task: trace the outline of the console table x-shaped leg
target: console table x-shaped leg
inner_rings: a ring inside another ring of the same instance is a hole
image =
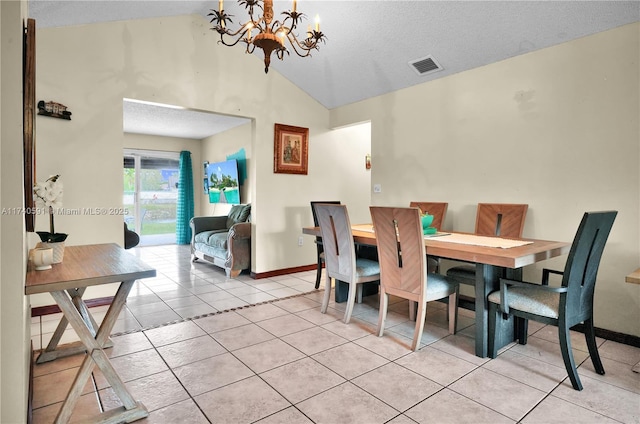
[[[113,423],[130,422],[149,416],[148,411],[142,403],[135,400],[126,388],[124,383],[118,375],[103,349],[112,346],[109,336],[131,289],[135,280],[122,282],[99,328],[95,330],[97,326],[82,298],[85,288],[71,289],[49,292],[52,296],[62,311],[64,315],[52,339],[47,348],[37,359],[38,364],[84,351],[87,353],[58,415],[55,422],[60,424],[69,422],[70,417],[83,389],[95,366],[99,368],[124,406],[101,413],[96,421],[108,424]],[[80,343],[66,348],[55,350],[66,325],[68,320],[80,339]]]

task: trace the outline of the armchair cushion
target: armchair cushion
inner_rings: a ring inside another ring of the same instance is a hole
[[[541,290],[535,288],[517,287],[513,287],[508,290],[507,297],[507,301],[509,308],[511,308],[526,312],[551,318],[558,318],[559,314],[559,307],[560,293]],[[495,291],[488,296],[489,302],[501,304],[500,295],[500,291]]]
[[[227,229],[231,228],[234,224],[247,221],[251,211],[251,207],[250,203],[245,205],[233,205],[227,217],[226,224]]]
[[[221,229],[219,230],[215,230],[205,231],[195,234],[194,239],[195,243],[205,243],[210,244],[210,239],[214,234],[218,234],[222,233],[226,238],[227,229]]]
[[[228,245],[227,241],[229,234],[225,232],[223,233],[217,232],[219,233],[212,233],[208,239],[207,244],[212,247],[226,250]]]

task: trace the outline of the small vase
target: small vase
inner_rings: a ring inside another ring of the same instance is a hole
[[[432,215],[427,214],[421,216],[421,221],[424,235],[425,234],[428,227],[430,227],[432,222],[433,222],[434,216]]]
[[[36,248],[53,248],[53,259],[52,263],[55,264],[61,263],[63,260],[64,254],[65,242],[40,242],[36,244]]]

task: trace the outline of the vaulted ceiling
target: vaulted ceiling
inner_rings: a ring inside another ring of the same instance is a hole
[[[403,1],[399,0],[367,1],[299,0],[298,11],[305,13],[310,24],[317,13],[321,19],[321,29],[328,39],[311,58],[301,58],[292,53],[281,61],[273,59],[270,72],[277,71],[326,107],[330,109],[492,63],[640,20],[640,1]],[[210,10],[218,7],[218,1],[177,1],[165,0],[143,1],[91,0],[74,1],[30,0],[29,16],[35,18],[40,28],[175,15],[198,14],[206,18]],[[443,69],[420,76],[409,63],[428,56],[432,57]],[[224,9],[234,15],[234,24],[245,21],[246,11],[233,0],[225,0]],[[278,17],[281,12],[291,8],[291,1],[274,1],[274,14]],[[256,66],[262,66],[262,54],[256,52]]]

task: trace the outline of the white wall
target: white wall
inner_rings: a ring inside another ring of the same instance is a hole
[[[449,201],[449,208],[444,227],[461,231],[474,231],[476,203],[482,202],[529,203],[529,209],[523,236],[542,239],[571,241],[584,211],[615,209],[619,212],[601,262],[595,301],[595,326],[628,334],[640,335],[640,286],[624,283],[624,277],[640,266],[640,229],[639,162],[640,154],[640,81],[639,60],[640,24],[636,23],[510,59],[340,108],[331,111],[333,126],[372,119],[372,183],[382,184],[382,193],[372,195],[373,203],[379,205],[404,205],[413,200]],[[563,269],[565,256],[525,269],[525,278],[539,279],[541,266]],[[594,57],[604,66],[594,66]]]
[[[24,219],[23,214],[3,213],[0,217],[0,417],[1,423],[17,423],[26,422],[28,377],[30,356],[29,347],[29,335],[30,311],[24,289],[26,266],[26,249]],[[0,90],[2,94],[0,105],[0,176],[0,202],[2,208],[24,208],[23,193],[23,175],[22,76],[22,48],[23,20],[26,16],[26,3],[2,1],[0,5],[0,51],[2,58],[0,65]]]

